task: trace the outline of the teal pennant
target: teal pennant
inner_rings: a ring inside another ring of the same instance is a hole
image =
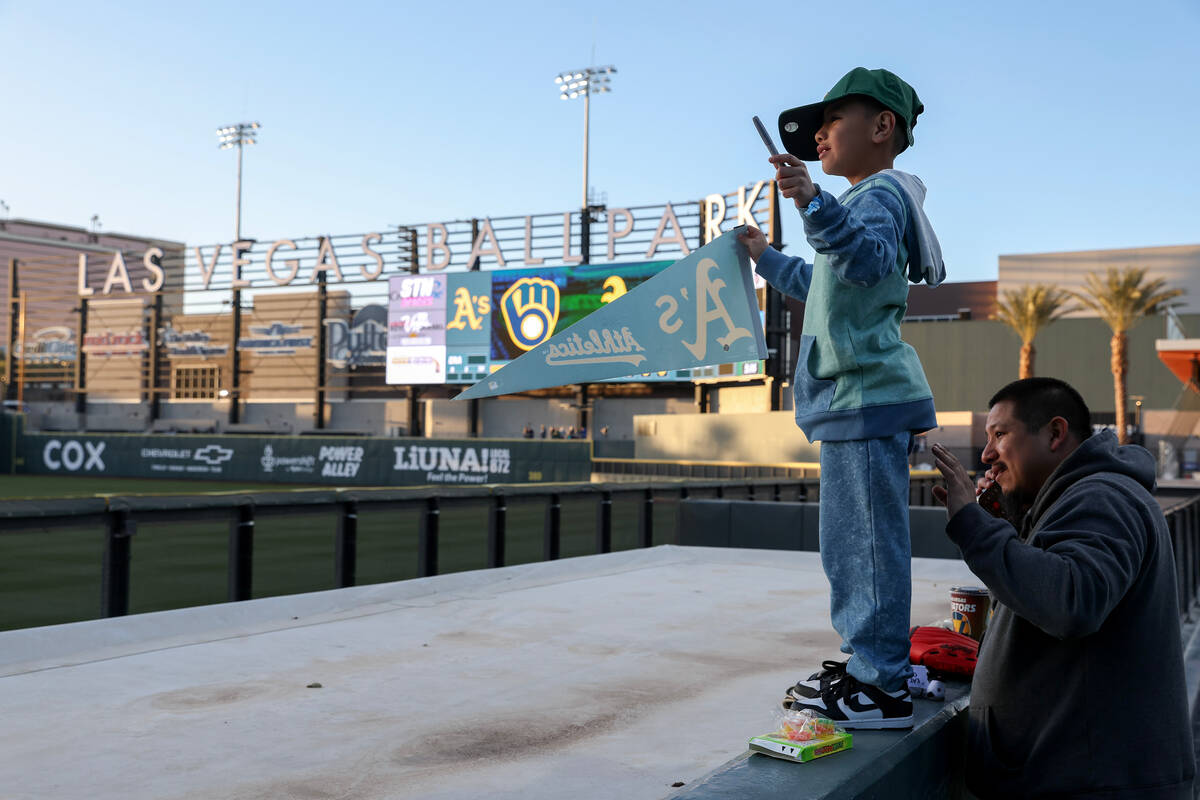
[[[587,383],[645,373],[766,359],[766,346],[755,295],[747,249],[735,238],[744,225],[726,233],[527,352],[459,394],[456,399],[474,399],[567,384]],[[514,300],[515,306],[536,306],[538,286],[529,286],[530,297]]]

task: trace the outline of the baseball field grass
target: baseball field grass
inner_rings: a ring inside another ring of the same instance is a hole
[[[96,526],[0,532],[0,630],[66,623],[98,618],[105,531]],[[132,541],[130,614],[226,602],[229,524],[208,522],[139,524]],[[259,518],[254,528],[253,597],[264,597],[333,589],[336,516],[332,511]],[[417,511],[373,511],[366,505],[359,512],[357,576],[358,585],[416,578],[419,519]],[[249,484],[139,479],[75,478],[18,475],[0,477],[0,503],[19,498],[89,497],[98,494],[189,494],[236,491],[280,491],[280,484]],[[439,573],[485,568],[487,559],[488,503],[483,499],[442,504],[439,534]],[[507,508],[507,565],[542,560],[545,499],[511,497]],[[595,553],[596,497],[563,495],[560,554],[563,558]],[[636,547],[638,505],[617,497],[612,511],[612,548],[619,551]],[[675,503],[664,499],[655,504],[655,544],[675,543]]]

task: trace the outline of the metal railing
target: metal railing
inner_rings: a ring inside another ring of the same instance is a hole
[[[442,512],[486,502],[487,568],[507,565],[509,501],[544,503],[540,556],[546,561],[560,558],[563,529],[563,503],[570,498],[595,498],[594,553],[612,552],[614,503],[636,504],[636,547],[651,547],[655,540],[654,505],[699,496],[773,502],[818,502],[819,480],[781,477],[710,481],[516,485],[218,494],[161,497],[145,496],[115,496],[73,499],[7,501],[0,505],[0,535],[31,530],[96,526],[104,530],[100,617],[121,616],[129,613],[130,567],[138,524],[215,521],[229,525],[226,595],[229,602],[252,598],[255,523],[264,519],[335,512],[334,576],[337,589],[357,585],[358,519],[363,512],[418,512],[417,577],[439,575],[439,529]],[[1190,623],[1200,596],[1200,495],[1164,504],[1174,552],[1181,618]],[[915,473],[910,484],[910,504],[932,506],[935,477]]]
[[[636,547],[651,547],[654,542],[654,503],[675,501],[697,495],[773,501],[809,501],[819,497],[819,481],[781,478],[732,481],[692,481],[685,483],[585,483],[363,490],[294,491],[176,496],[114,496],[72,499],[6,501],[0,505],[0,534],[43,529],[95,527],[105,531],[101,585],[100,617],[122,616],[129,612],[131,562],[138,525],[214,521],[229,525],[226,600],[233,601],[251,599],[254,585],[253,555],[256,522],[271,518],[335,514],[334,576],[337,589],[356,585],[359,516],[366,512],[418,512],[417,577],[439,575],[439,530],[442,513],[486,501],[487,568],[506,566],[509,501],[544,502],[541,556],[545,561],[560,558],[563,529],[563,503],[568,498],[595,498],[594,553],[610,553],[613,545],[613,506],[615,502],[638,504]]]
[[[1165,507],[1164,511],[1171,537],[1176,570],[1176,581],[1178,590],[1181,622],[1188,623],[1196,621],[1196,612],[1200,589],[1200,496],[1194,496]]]

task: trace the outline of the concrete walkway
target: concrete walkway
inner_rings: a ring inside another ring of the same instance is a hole
[[[837,653],[838,639],[829,626],[826,583],[815,553],[666,547],[350,589],[0,633],[0,798],[206,798],[523,798],[662,798],[676,782],[692,782],[744,750],[749,736],[771,730],[774,710],[785,687]],[[947,618],[950,585],[978,582],[960,561],[918,559],[914,561],[914,624]]]

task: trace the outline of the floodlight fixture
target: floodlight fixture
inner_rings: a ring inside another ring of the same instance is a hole
[[[586,210],[589,206],[588,190],[590,116],[590,98],[591,94],[611,93],[610,76],[618,71],[611,64],[560,73],[554,80],[559,89],[561,101],[583,96],[584,100],[584,130],[583,167],[583,187],[582,208]]]
[[[256,120],[252,122],[241,122],[219,128],[216,132],[220,149],[225,150],[236,147],[238,151],[235,220],[235,242],[241,239],[240,227],[241,223],[242,152],[244,146],[257,144],[256,135],[261,126]]]
[[[242,159],[244,145],[255,145],[257,132],[262,126],[256,121],[251,122],[241,122],[219,128],[217,132],[220,150],[237,148],[237,173],[235,219],[235,243],[241,241]],[[233,425],[240,421],[240,354],[237,347],[232,347],[231,384],[228,390],[223,390],[223,395],[230,398],[229,421]],[[241,312],[240,289],[235,286],[232,291],[232,327],[235,344],[241,329]],[[234,259],[238,255],[235,244]]]

